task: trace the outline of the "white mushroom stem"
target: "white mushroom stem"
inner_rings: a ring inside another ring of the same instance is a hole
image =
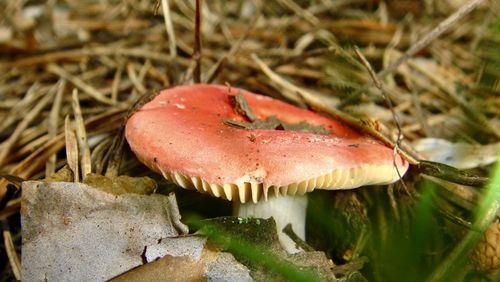
[[[305,240],[305,223],[307,203],[307,197],[305,196],[271,196],[266,200],[262,199],[256,203],[251,202],[243,203],[235,202],[233,212],[234,216],[243,217],[268,218],[273,217],[276,223],[278,237],[283,248],[289,253],[296,253],[301,251],[292,239],[282,231],[285,226],[290,223],[295,234],[302,239]]]

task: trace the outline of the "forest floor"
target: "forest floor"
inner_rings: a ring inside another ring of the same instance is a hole
[[[500,145],[500,4],[496,1],[461,0],[437,1],[289,1],[202,1],[200,33],[196,33],[196,1],[112,0],[73,1],[68,0],[26,1],[0,0],[0,214],[3,229],[0,253],[1,280],[19,279],[21,268],[21,213],[26,208],[21,196],[21,183],[25,180],[56,179],[67,163],[74,174],[68,179],[78,182],[77,174],[85,176],[88,172],[114,177],[118,175],[149,176],[157,182],[159,194],[175,191],[180,213],[192,231],[197,229],[196,220],[231,215],[231,203],[175,187],[142,165],[125,144],[122,157],[114,158],[119,134],[129,111],[140,98],[161,89],[198,82],[230,85],[266,95],[330,116],[377,138],[405,157],[411,165],[403,180],[394,184],[344,191],[315,192],[310,194],[307,221],[307,244],[333,262],[330,270],[338,279],[380,281],[443,281],[498,281],[500,274],[500,170],[495,167]],[[237,259],[252,270],[252,277],[267,280],[262,268],[247,265],[246,259]],[[291,270],[268,264],[264,269],[277,272],[276,281],[289,277],[282,273]],[[491,238],[497,238],[495,243],[481,239],[487,227]],[[257,233],[266,231],[252,225],[249,229]],[[236,258],[246,257],[230,248]]]

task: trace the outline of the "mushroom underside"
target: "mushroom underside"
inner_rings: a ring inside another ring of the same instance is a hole
[[[209,183],[198,176],[189,177],[181,173],[173,173],[162,171],[163,176],[168,180],[175,183],[184,188],[194,190],[224,199],[233,201],[233,215],[240,217],[268,218],[272,217],[275,221],[279,240],[283,248],[290,254],[302,251],[289,236],[282,231],[287,224],[291,224],[293,232],[301,239],[305,241],[305,229],[307,202],[306,193],[318,189],[334,190],[355,188],[366,185],[391,183],[399,179],[398,172],[394,166],[388,165],[366,165],[354,168],[333,170],[329,173],[297,183],[279,186],[265,183],[244,183],[236,184],[232,183],[226,184]]]
[[[300,196],[315,189],[335,190],[350,189],[368,185],[377,184],[381,185],[391,183],[399,179],[405,171],[398,171],[395,166],[388,164],[386,165],[367,165],[356,167],[341,169],[335,169],[328,173],[297,183],[292,183],[285,185],[275,185],[264,182],[219,183],[210,183],[198,176],[189,176],[180,172],[171,172],[158,168],[165,179],[178,185],[186,189],[196,190],[202,193],[232,201],[244,203],[251,201],[257,204],[263,197],[266,201],[271,194],[279,196]]]

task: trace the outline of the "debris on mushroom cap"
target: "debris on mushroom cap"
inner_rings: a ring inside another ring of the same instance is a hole
[[[298,108],[277,100],[240,89],[214,85],[190,85],[163,90],[150,102],[146,104],[127,121],[125,135],[130,146],[138,158],[150,168],[163,174],[166,179],[188,189],[193,189],[229,200],[247,201],[251,200],[255,202],[271,193],[278,195],[302,195],[315,189],[347,189],[374,184],[387,184],[398,180],[407,171],[408,162],[374,138],[359,133],[341,123],[308,110]],[[261,121],[273,116],[281,121],[292,124],[297,124],[305,121],[313,126],[322,126],[331,133],[327,135],[296,131],[240,128],[227,124],[223,121],[247,122],[246,117],[234,110],[229,97],[241,92],[255,115]]]

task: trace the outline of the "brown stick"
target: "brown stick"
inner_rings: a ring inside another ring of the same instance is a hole
[[[397,139],[395,143],[396,146],[399,146],[402,138],[402,131],[400,121],[394,109],[392,102],[388,96],[381,81],[379,79],[368,61],[357,46],[354,46],[355,53],[356,53],[368,71],[377,89],[379,89],[385,101],[391,112],[394,121],[397,127],[398,133]]]
[[[201,58],[202,54],[201,39],[201,1],[203,0],[196,0],[196,4],[195,25],[195,45],[193,57],[196,62],[196,64],[193,75],[195,76],[193,78],[195,83],[201,83]]]
[[[424,174],[448,181],[459,184],[463,185],[479,187],[484,187],[488,182],[488,177],[483,177],[470,173],[466,171],[460,170],[445,164],[422,160],[421,159],[417,166],[419,171]]]
[[[355,53],[356,53],[368,71],[377,89],[379,89],[385,101],[391,112],[394,122],[396,125],[398,133],[396,140],[394,144],[394,153],[396,153],[399,149],[400,144],[403,137],[403,135],[399,118],[394,109],[392,102],[388,96],[381,81],[378,78],[371,65],[361,52],[357,46],[354,46]],[[403,178],[395,162],[394,165],[398,174],[399,178]],[[401,183],[404,185],[404,182]]]

